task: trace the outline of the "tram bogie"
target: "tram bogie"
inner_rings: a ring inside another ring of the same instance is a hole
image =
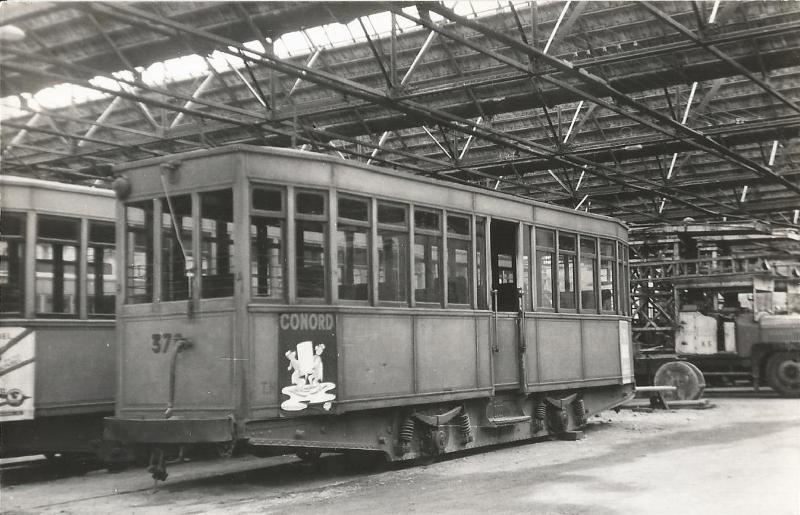
[[[304,152],[243,146],[196,152],[124,165],[117,170],[116,189],[120,194],[117,243],[120,249],[119,382],[116,416],[106,421],[107,437],[156,449],[168,445],[241,444],[262,454],[280,448],[311,456],[321,451],[376,452],[391,460],[412,459],[503,442],[576,432],[593,413],[618,405],[631,395],[633,384],[627,299],[624,295],[627,260],[624,226],[615,221],[473,188],[461,187]],[[154,477],[166,477],[156,452]]]

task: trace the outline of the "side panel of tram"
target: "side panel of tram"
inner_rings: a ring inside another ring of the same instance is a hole
[[[3,200],[0,235],[0,431],[2,435],[0,454],[7,456],[44,453],[49,454],[95,453],[101,450],[102,418],[113,411],[115,380],[115,337],[113,321],[116,289],[114,243],[114,201],[111,192],[23,178],[3,177],[0,181],[0,195]]]
[[[580,427],[588,415],[623,402],[632,390],[629,326],[622,282],[626,272],[625,231],[616,222],[384,172],[290,151],[236,149],[176,156],[174,163],[152,161],[123,172],[130,195],[120,209],[119,244],[126,252],[125,296],[120,307],[120,390],[116,417],[107,422],[107,436],[125,441],[153,444],[247,441],[251,446],[378,450],[395,460],[559,432]]]

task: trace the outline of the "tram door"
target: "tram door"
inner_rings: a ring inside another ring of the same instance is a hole
[[[523,314],[520,310],[520,296],[518,288],[521,284],[517,268],[518,244],[518,224],[499,220],[491,220],[490,235],[491,250],[490,257],[492,277],[492,303],[493,315],[492,340],[495,389],[519,389],[522,383],[520,328],[524,322],[521,318]]]

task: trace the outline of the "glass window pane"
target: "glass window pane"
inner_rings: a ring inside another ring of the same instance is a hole
[[[596,248],[595,239],[581,236],[580,241],[580,248],[582,254],[588,254],[595,255],[597,251]]]
[[[600,242],[600,247],[601,255],[613,258],[614,256],[614,242],[609,240],[601,239]]]
[[[595,269],[597,261],[593,258],[585,258],[582,253],[580,261],[581,266],[580,275],[581,308],[585,310],[597,310],[597,305],[595,291]]]
[[[36,246],[35,265],[35,311],[39,313],[76,315],[78,311],[78,285],[77,276],[78,270],[80,221],[74,220],[41,216],[38,220],[38,238]],[[50,238],[57,241],[48,241]]]
[[[407,302],[409,239],[408,234],[379,228],[377,245],[378,249],[378,292],[379,300],[386,301]]]
[[[423,235],[417,234],[415,237],[415,244],[414,248],[415,254],[415,274],[416,282],[415,299],[419,302],[441,302],[440,271],[440,238],[435,236]]]
[[[25,214],[3,211],[0,221],[0,313],[19,314],[24,311],[23,303],[24,281],[24,254]]]
[[[362,227],[344,226],[340,225],[337,232],[338,294],[340,299],[349,300],[369,300],[369,260],[370,248],[368,244],[368,229]]]
[[[92,315],[112,315],[115,311],[116,286],[115,265],[114,224],[89,221],[89,228],[90,243],[86,250],[87,268],[86,276],[87,292],[87,314]]]
[[[601,299],[602,310],[607,311],[616,311],[616,306],[615,275],[615,265],[613,260],[601,260],[600,277]]]
[[[536,243],[537,247],[555,248],[555,233],[553,230],[536,228]]]
[[[325,196],[319,193],[301,192],[296,193],[296,212],[300,214],[317,215],[325,215]]]
[[[193,225],[192,216],[191,199],[190,195],[171,196],[168,203],[166,198],[161,200],[162,209],[161,222],[162,253],[161,272],[162,301],[168,301],[188,299],[190,279],[187,275],[187,262],[191,262],[192,254],[192,231]]]
[[[284,298],[284,283],[285,257],[284,253],[282,220],[278,219],[252,216],[250,227],[251,255],[251,291],[254,296],[282,299]]]
[[[478,277],[477,278],[477,296],[478,294],[477,305],[478,309],[488,309],[487,295],[488,296],[486,281],[486,271],[485,248],[486,244],[485,235],[485,218],[478,218],[476,221],[476,265]]]
[[[558,262],[559,303],[559,308],[566,309],[576,309],[575,290],[575,256],[560,254]]]
[[[532,303],[530,287],[530,272],[532,263],[531,258],[531,235],[530,226],[524,226],[523,233],[523,250],[522,277],[524,296],[524,309],[529,310],[531,309]]]
[[[415,209],[414,214],[414,226],[419,229],[436,230],[436,231],[440,230],[439,217],[440,219],[439,213],[427,210]]]
[[[296,255],[297,296],[303,298],[326,298],[325,266],[326,254],[325,224],[320,222],[297,220],[295,229]]]
[[[283,208],[282,203],[282,192],[279,190],[260,188],[254,188],[252,194],[252,209],[278,212],[282,212]]]
[[[228,297],[233,296],[234,288],[234,276],[235,268],[233,232],[233,196],[232,189],[213,192],[205,192],[200,194],[201,238],[200,263],[201,279],[201,298],[209,298]]]
[[[574,234],[564,233],[559,233],[559,251],[576,251],[576,237]]]
[[[352,220],[369,221],[369,205],[367,201],[345,197],[338,197],[338,215],[340,218],[344,218]]]
[[[470,241],[466,240],[448,238],[448,276],[447,280],[448,286],[448,303],[453,304],[470,304]]]
[[[448,215],[447,218],[447,229],[449,234],[456,234],[460,235],[469,236],[470,234],[470,219],[462,216]]]
[[[126,303],[147,303],[152,302],[153,284],[153,237],[154,221],[153,204],[149,201],[127,205],[125,210],[126,220],[126,231],[125,235],[126,247]]]
[[[550,308],[554,308],[553,293],[553,276],[554,256],[554,252],[536,251],[537,261],[537,307]]]
[[[402,225],[407,226],[406,215],[406,208],[402,206],[388,204],[382,203],[378,203],[378,222],[384,224]]]

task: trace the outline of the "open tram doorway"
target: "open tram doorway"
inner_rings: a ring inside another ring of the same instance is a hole
[[[497,291],[497,306],[492,307],[498,311],[507,312],[516,312],[519,308],[519,304],[517,288],[517,242],[518,224],[499,220],[492,220],[490,236],[490,254],[492,278],[492,289]]]

